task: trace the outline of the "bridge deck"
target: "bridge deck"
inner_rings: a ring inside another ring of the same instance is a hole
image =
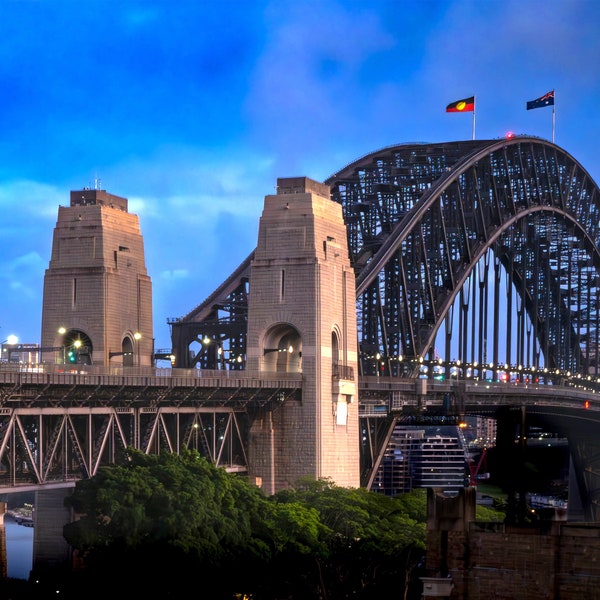
[[[129,446],[148,453],[177,452],[183,447],[196,449],[216,464],[234,472],[247,470],[246,441],[251,415],[262,408],[272,409],[289,400],[300,401],[302,396],[302,373],[137,368],[106,368],[88,367],[71,372],[62,372],[54,365],[33,370],[4,365],[0,370],[0,489],[4,492],[71,485],[78,479],[94,475],[99,467],[122,460]],[[519,383],[495,383],[471,380],[432,380],[379,377],[359,377],[359,415],[367,429],[381,442],[395,424],[413,415],[480,415],[495,418],[499,408],[521,410],[525,407],[528,413],[561,419],[568,418],[597,429],[600,418],[600,395],[581,387]],[[371,455],[366,462],[377,464]]]

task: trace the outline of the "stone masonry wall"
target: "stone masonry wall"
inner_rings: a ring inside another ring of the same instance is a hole
[[[453,584],[450,599],[476,600],[600,600],[600,523],[571,523],[557,518],[527,527],[513,527],[500,523],[485,523],[472,520],[464,521],[462,513],[474,497],[467,497],[464,503],[456,501],[452,505],[432,491],[428,497],[427,570],[430,577],[451,577]],[[454,519],[450,518],[448,507],[455,509]],[[443,512],[444,519],[435,518]],[[438,509],[445,504],[446,509]]]

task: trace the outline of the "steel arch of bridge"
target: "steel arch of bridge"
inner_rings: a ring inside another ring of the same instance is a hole
[[[546,382],[552,382],[552,373],[598,376],[600,255],[599,250],[600,221],[599,190],[590,176],[574,158],[554,144],[537,138],[518,137],[510,139],[396,146],[372,153],[341,170],[325,182],[332,186],[332,198],[343,205],[357,283],[357,304],[362,375],[416,376],[423,361],[442,356],[444,364],[491,365],[494,372],[503,364],[547,368]],[[441,331],[442,343],[436,349],[436,338]]]

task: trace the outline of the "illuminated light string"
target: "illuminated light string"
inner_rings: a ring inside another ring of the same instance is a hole
[[[441,359],[428,360],[421,357],[408,357],[401,355],[386,356],[378,352],[374,354],[362,354],[363,359],[384,364],[388,362],[419,364],[423,373],[427,373],[429,368],[445,370],[447,366],[454,372],[465,372],[465,378],[480,379],[479,376],[475,376],[473,372],[495,371],[509,375],[534,375],[560,378],[566,381],[582,380],[595,383],[600,383],[600,376],[584,375],[580,373],[574,374],[568,370],[543,368],[532,365],[528,366],[518,365],[509,365],[505,363],[495,363],[464,362],[457,360],[453,360],[447,363]]]

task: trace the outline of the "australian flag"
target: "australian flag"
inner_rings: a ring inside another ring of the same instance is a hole
[[[547,106],[554,105],[554,89],[544,95],[532,101],[528,101],[526,105],[527,110],[539,108]]]

